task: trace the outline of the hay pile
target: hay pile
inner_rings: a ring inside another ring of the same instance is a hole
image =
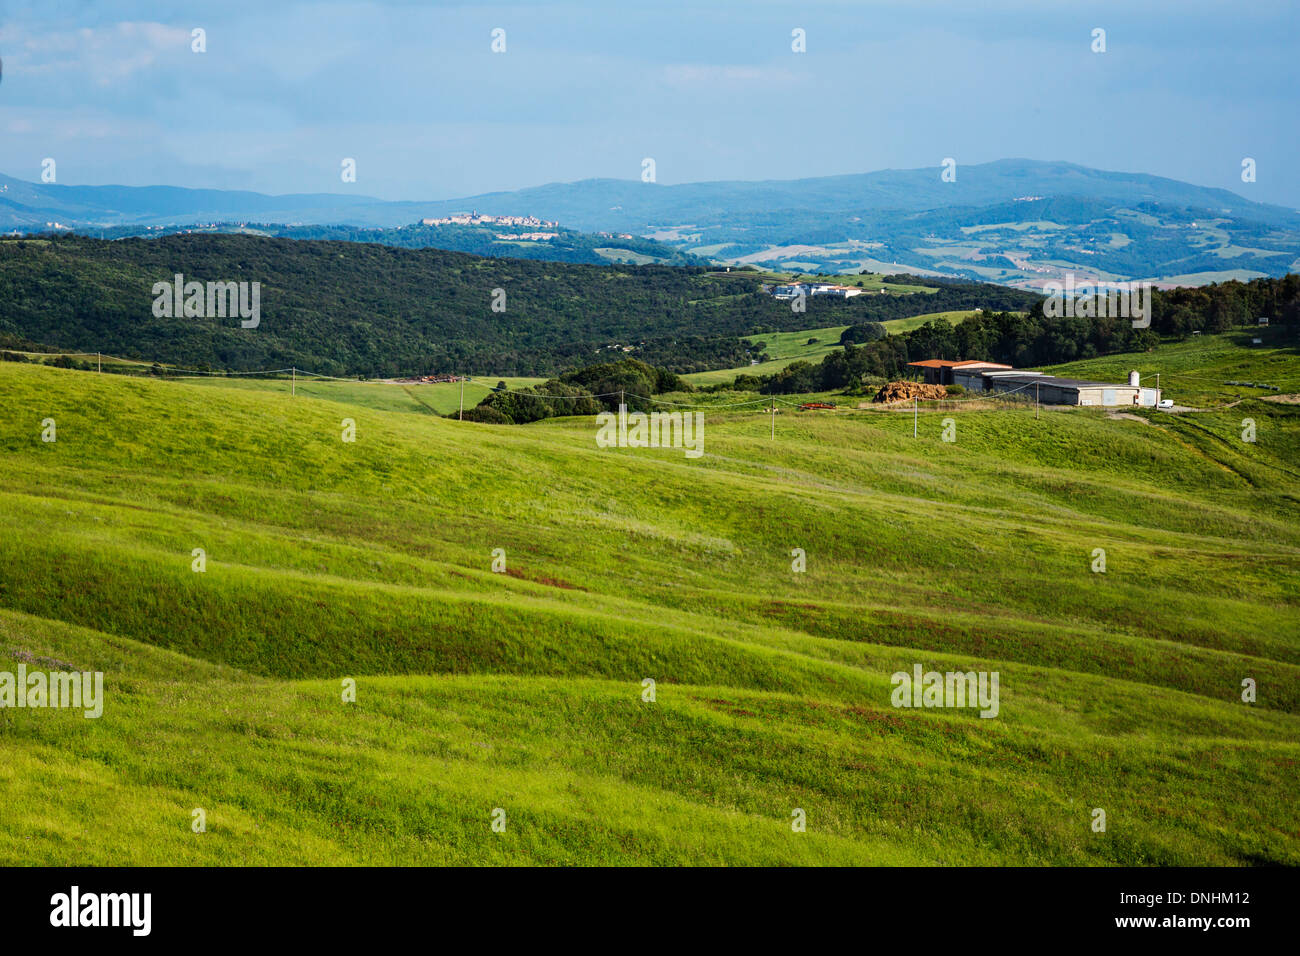
[[[923,399],[941,399],[947,397],[946,387],[941,385],[932,385],[906,381],[894,381],[886,384],[879,390],[873,399],[874,403],[889,403],[916,398]]]

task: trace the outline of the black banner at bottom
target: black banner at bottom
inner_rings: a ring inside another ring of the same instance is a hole
[[[486,929],[498,943],[500,935],[561,933],[613,942],[625,935],[629,946],[643,933],[674,932],[688,921],[694,934],[725,936],[731,944],[749,937],[772,944],[775,934],[823,934],[841,927],[862,939],[935,936],[950,943],[991,933],[998,942],[1023,938],[1178,940],[1180,946],[1195,938],[1220,946],[1282,932],[1292,919],[1300,871],[1287,869],[883,869],[683,870],[296,869],[38,869],[0,868],[6,942],[75,935],[82,944],[96,937],[125,943],[275,941],[337,945],[353,938],[373,941],[375,932],[422,934],[435,926]],[[977,936],[951,936],[963,927]]]

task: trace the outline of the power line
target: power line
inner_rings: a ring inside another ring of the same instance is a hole
[[[293,377],[292,389],[296,395],[296,376],[300,374],[319,380],[371,385],[403,385],[407,383],[335,376],[290,366],[281,368],[237,371],[215,371],[196,369],[186,369],[164,364],[108,355],[98,352],[60,352],[46,353],[12,350],[24,355],[44,357],[95,357],[101,372],[103,360],[160,371],[175,379],[206,377],[217,378],[240,376],[270,376],[288,374]],[[922,402],[940,406],[993,401],[1012,396],[1040,383],[1034,382],[1012,389],[986,392],[968,397],[923,398],[918,396],[898,399],[892,402],[874,403],[877,407],[863,408],[844,407],[848,411],[883,411],[912,400],[915,406]],[[747,408],[777,403],[798,408],[802,403],[775,397],[728,403],[704,403],[678,402],[651,396],[636,396],[642,400],[658,405],[687,409],[711,410]],[[467,375],[455,378],[463,383],[468,381],[494,391],[552,400],[561,400],[587,397],[606,398],[623,395],[623,391],[582,395],[554,395],[526,389],[500,388],[495,384]],[[1179,381],[1197,381],[1226,386],[1228,382],[1191,375],[1160,373]]]
[[[204,376],[219,377],[253,375],[266,375],[290,372],[292,367],[274,369],[239,371],[207,371],[200,369],[187,369],[156,362],[142,361],[104,354],[100,352],[91,353],[63,352],[48,353],[7,350],[30,356],[54,358],[59,357],[73,358],[82,357],[96,357],[99,370],[102,371],[102,363],[106,359],[111,363],[127,364],[146,368],[178,373],[173,377],[197,377]]]
[[[722,408],[745,407],[756,405],[767,405],[770,400],[764,399],[735,403],[718,403],[714,404],[700,403],[684,403],[655,398],[654,396],[646,396],[647,400],[656,404],[682,407],[706,409],[711,408]]]

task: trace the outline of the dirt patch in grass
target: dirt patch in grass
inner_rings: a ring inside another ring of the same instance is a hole
[[[860,705],[851,705],[843,709],[846,714],[852,714],[873,723],[882,723],[890,727],[904,727],[904,721],[896,715],[883,713],[879,710],[867,708]]]
[[[545,576],[533,577],[513,568],[507,568],[505,572],[508,576],[562,589],[586,591],[587,589],[563,580]]]

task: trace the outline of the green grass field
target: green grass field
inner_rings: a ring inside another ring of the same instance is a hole
[[[783,333],[778,332],[749,336],[744,339],[752,344],[764,343],[766,352],[772,359],[751,366],[692,373],[681,376],[684,380],[696,386],[730,382],[739,374],[762,375],[776,373],[796,360],[818,361],[826,355],[841,348],[839,341],[841,335],[848,326],[837,326]]]
[[[946,321],[953,326],[978,313],[971,310],[959,310],[957,311],[950,311],[927,313],[900,319],[890,320],[883,323],[890,334],[897,334],[912,330],[932,321]]]
[[[866,274],[837,274],[832,279],[836,284],[854,286],[865,290],[878,291],[885,290],[895,294],[918,293],[928,294],[936,292],[938,287],[925,285],[923,278],[918,277],[916,283],[903,283],[885,282],[885,273],[870,273]],[[756,274],[762,281],[782,283],[816,281],[826,281],[826,277],[820,274],[795,270],[758,270]]]
[[[740,374],[763,375],[774,374],[798,359],[818,363],[825,355],[842,348],[838,340],[848,326],[840,325],[792,332],[760,334],[744,337],[751,344],[764,343],[766,352],[771,358],[756,365],[686,374],[682,378],[694,385],[711,385],[734,380]],[[955,324],[976,313],[969,311],[949,311],[930,313],[885,321],[881,323],[891,335],[917,328],[929,321],[943,320]]]
[[[219,377],[184,379],[186,383],[222,388],[238,388],[285,393],[293,392],[299,395],[358,405],[365,408],[382,411],[409,411],[440,415],[446,415],[456,412],[462,400],[461,383],[396,384],[379,381],[345,381],[314,379],[301,375],[294,384],[287,378],[229,378]],[[544,378],[486,376],[465,383],[463,389],[464,408],[471,408],[489,394],[498,381],[504,381],[510,389],[542,383]]]
[[[1273,342],[1266,330],[1263,334],[1252,332],[1194,336],[1182,342],[1168,343],[1150,352],[1135,356],[1108,356],[1049,367],[1044,370],[1060,375],[1123,382],[1130,370],[1139,371],[1143,384],[1155,385],[1157,373],[1163,395],[1179,404],[1200,407],[1220,406],[1247,398],[1300,392],[1300,362],[1294,350]],[[1227,384],[1229,382],[1250,382],[1278,386],[1278,391]],[[1255,336],[1265,339],[1262,345],[1251,344]]]
[[[955,411],[910,413],[782,411],[772,441],[766,412],[708,409],[703,458],[668,449],[598,449],[590,418],[509,427],[458,423],[354,385],[300,390],[225,381],[165,381],[0,363],[0,665],[104,671],[106,700],[99,720],[64,710],[0,709],[0,862],[26,864],[1212,864],[1300,863],[1300,816],[1295,785],[1300,741],[1300,408],[1252,400],[1232,409],[1127,422],[1089,411]],[[893,708],[891,673],[923,668],[1000,672],[1000,713],[989,720],[966,708]],[[1242,416],[1257,421],[1257,443],[1239,441]],[[1258,701],[1241,701],[1245,678],[1258,682]],[[956,442],[941,441],[944,417],[955,419]],[[806,551],[807,571],[791,571],[794,548]],[[1096,548],[1106,550],[1106,573],[1090,570]],[[1092,831],[1093,809],[1106,810],[1106,832]],[[206,812],[206,833],[190,829],[196,808]],[[807,832],[791,830],[794,810],[806,812]],[[345,679],[356,680],[356,702],[342,701]],[[343,442],[343,418],[355,420],[355,442]]]

